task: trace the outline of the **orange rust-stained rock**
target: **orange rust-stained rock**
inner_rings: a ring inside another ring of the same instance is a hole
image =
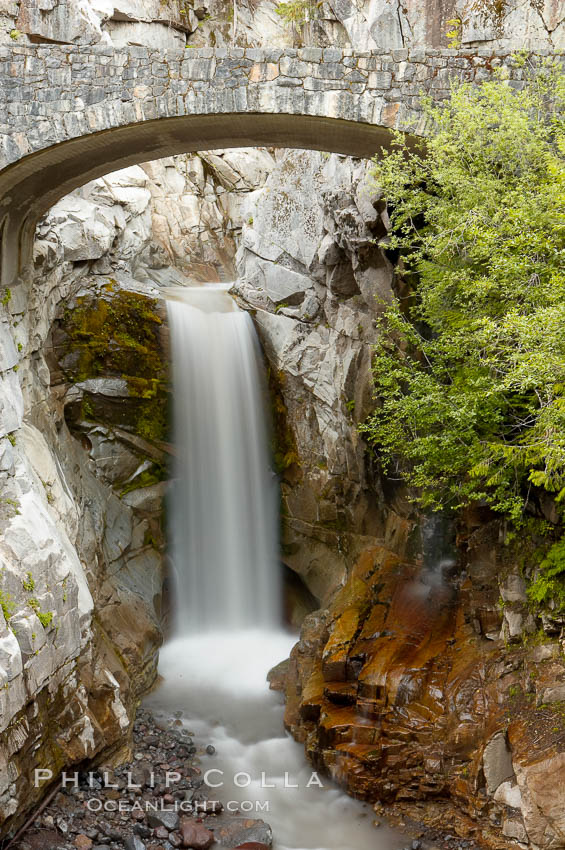
[[[453,569],[448,576],[429,575],[419,562],[405,562],[385,547],[371,546],[363,552],[328,610],[307,617],[300,640],[293,650],[286,679],[286,725],[297,739],[305,742],[306,752],[318,769],[326,772],[355,796],[384,803],[393,812],[402,809],[422,821],[454,831],[495,848],[511,847],[514,838],[541,848],[565,848],[565,713],[560,699],[565,683],[565,658],[559,643],[532,648],[522,643],[507,645],[501,638],[504,612],[499,603],[500,560],[497,553],[495,528],[486,527],[475,546],[469,544],[465,569]],[[498,760],[508,760],[511,774]]]

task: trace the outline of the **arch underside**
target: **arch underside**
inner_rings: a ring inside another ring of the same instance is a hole
[[[69,140],[27,156],[0,172],[0,226],[2,234],[2,281],[5,286],[26,267],[30,259],[36,223],[42,215],[62,197],[82,185],[111,171],[143,162],[178,154],[206,150],[262,146],[321,150],[363,158],[372,156],[390,143],[391,131],[385,127],[333,118],[289,114],[239,113],[196,115],[157,119],[114,128]]]

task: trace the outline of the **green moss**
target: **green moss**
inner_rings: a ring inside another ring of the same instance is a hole
[[[283,372],[277,374],[274,370],[268,369],[268,379],[271,402],[273,431],[272,436],[272,454],[276,472],[280,475],[294,465],[300,467],[300,459],[296,445],[294,434],[288,422],[288,413],[283,397],[282,388],[286,379]]]
[[[16,445],[16,437],[14,433],[13,432],[8,434],[7,433],[7,437],[13,447],[14,446]]]
[[[0,299],[0,303],[4,306],[8,305],[11,299],[12,295],[10,288],[6,288],[4,296]]]
[[[8,497],[2,497],[0,500],[0,505],[6,505],[10,507],[14,510],[14,516],[21,514],[19,509],[20,505],[19,500]]]
[[[79,355],[67,377],[75,383],[102,376],[123,378],[126,382],[130,398],[141,401],[134,409],[132,427],[137,434],[151,441],[164,440],[167,430],[167,384],[159,337],[160,316],[155,312],[157,301],[139,293],[120,291],[115,292],[117,282],[110,279],[102,288],[104,294],[96,299],[88,298],[80,299],[76,309],[66,311],[63,322],[69,338],[68,351]],[[84,419],[96,418],[91,398],[85,398],[82,403],[82,414]]]
[[[121,490],[120,495],[123,496],[132,491],[151,486],[164,480],[166,476],[165,470],[163,466],[159,464],[154,464],[152,468],[144,471],[138,475],[131,481],[126,484]]]
[[[159,395],[143,406],[137,418],[136,425],[136,430],[139,435],[145,439],[152,442],[158,442],[165,439],[167,431],[167,405],[166,400]]]

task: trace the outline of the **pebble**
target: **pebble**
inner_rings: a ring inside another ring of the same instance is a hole
[[[141,839],[137,835],[133,835],[125,838],[124,844],[125,850],[145,850],[145,845]]]
[[[151,829],[144,825],[138,823],[133,826],[133,832],[143,838],[150,838],[152,833]]]
[[[206,748],[206,753],[209,755],[214,755],[216,752],[216,750],[214,746],[210,744]]]
[[[169,832],[176,830],[179,825],[179,815],[174,811],[168,811],[164,811],[156,812],[152,812],[148,814],[147,818],[149,826],[154,827],[164,826]]]
[[[169,832],[165,826],[157,826],[154,831],[155,838],[167,840],[169,836]]]
[[[184,819],[181,823],[182,845],[186,848],[190,848],[193,850],[207,850],[214,842],[214,834],[202,824],[192,822]]]
[[[79,834],[75,839],[74,843],[78,850],[91,850],[93,845],[93,841],[89,837],[84,834]]]

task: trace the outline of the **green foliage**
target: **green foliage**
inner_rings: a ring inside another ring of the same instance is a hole
[[[13,613],[15,609],[15,605],[10,595],[0,590],[0,607],[3,613],[6,622],[8,622]]]
[[[52,622],[54,615],[52,611],[42,612],[40,608],[40,605],[37,599],[33,598],[27,601],[29,606],[35,612],[41,624],[46,630]]]
[[[0,303],[4,306],[8,305],[11,299],[12,295],[10,288],[6,288],[4,296],[0,299]]]
[[[448,40],[448,48],[459,48],[461,45],[461,40],[463,24],[462,18],[456,18],[450,19],[446,22],[450,28],[446,33]]]
[[[545,605],[551,601],[561,611],[565,609],[565,539],[561,539],[550,548],[540,565],[535,578],[531,583],[528,589],[528,595],[531,601],[538,606]]]
[[[289,0],[289,2],[284,2],[278,3],[275,10],[285,23],[292,25],[300,30],[307,21],[311,20],[317,16],[318,9],[321,4],[310,0]]]
[[[518,92],[499,79],[478,86],[455,84],[443,109],[426,102],[425,109],[434,129],[427,144],[409,152],[402,137],[375,164],[374,174],[390,206],[392,228],[389,246],[398,251],[403,297],[381,314],[374,363],[377,409],[363,430],[381,454],[388,474],[401,476],[418,491],[420,503],[429,509],[456,508],[481,500],[519,523],[531,488],[545,489],[559,501],[565,498],[565,123],[565,75],[557,62],[547,62]]]
[[[22,585],[24,590],[28,592],[32,592],[35,587],[35,582],[33,578],[32,573],[28,571],[24,579],[22,579]]]
[[[37,612],[38,618],[43,628],[47,629],[52,622],[54,614],[51,610],[47,612]]]

